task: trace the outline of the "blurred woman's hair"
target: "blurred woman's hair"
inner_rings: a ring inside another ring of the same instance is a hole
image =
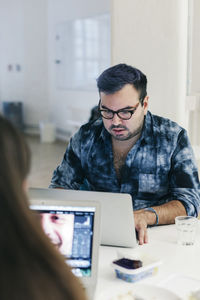
[[[0,299],[5,300],[14,299],[27,300],[85,300],[85,294],[79,281],[72,273],[69,267],[66,265],[65,260],[43,232],[39,223],[29,208],[28,201],[25,190],[25,183],[30,167],[30,152],[23,136],[10,122],[0,115]]]

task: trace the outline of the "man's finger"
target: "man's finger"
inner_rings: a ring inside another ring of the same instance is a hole
[[[139,244],[139,245],[143,245],[144,243],[148,243],[148,238],[147,229],[146,227],[142,227],[138,230]]]

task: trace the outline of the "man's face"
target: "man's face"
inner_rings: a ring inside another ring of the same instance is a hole
[[[61,253],[66,256],[70,256],[72,251],[73,234],[74,226],[74,215],[72,214],[58,214],[44,213],[40,213],[41,223],[42,226],[45,232],[53,243],[54,244],[55,244]]]
[[[115,111],[122,110],[131,110],[137,107],[137,108],[132,116],[129,120],[124,120],[119,118],[117,114],[114,114],[114,117],[112,119],[108,119],[102,118],[105,127],[107,131],[111,134],[113,138],[120,141],[124,141],[139,136],[141,132],[143,127],[144,117],[146,115],[148,106],[148,97],[146,96],[144,100],[143,107],[139,101],[139,94],[137,90],[130,84],[126,84],[122,89],[118,91],[113,94],[106,94],[102,92],[100,93],[101,101],[100,109],[106,109]],[[140,104],[137,106],[138,102]]]

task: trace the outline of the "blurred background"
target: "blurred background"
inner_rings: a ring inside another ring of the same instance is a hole
[[[89,119],[93,107],[98,104],[98,93],[96,87],[96,78],[105,68],[118,63],[126,63],[137,67],[147,75],[148,81],[148,93],[150,97],[150,112],[172,119],[187,129],[199,165],[200,157],[200,136],[198,132],[200,125],[200,6],[200,0],[73,0],[0,0],[0,97],[1,111],[25,132],[33,153],[33,170],[34,178],[30,184],[34,186],[47,186],[53,170],[62,156],[71,135],[84,123]],[[43,163],[45,164],[43,174],[41,171]]]

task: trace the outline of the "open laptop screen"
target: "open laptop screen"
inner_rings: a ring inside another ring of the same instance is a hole
[[[52,242],[67,259],[67,263],[71,266],[74,274],[79,277],[91,277],[92,259],[93,233],[94,227],[95,207],[68,206],[42,205],[31,205],[30,208],[38,212],[38,215],[44,232],[48,235]]]

